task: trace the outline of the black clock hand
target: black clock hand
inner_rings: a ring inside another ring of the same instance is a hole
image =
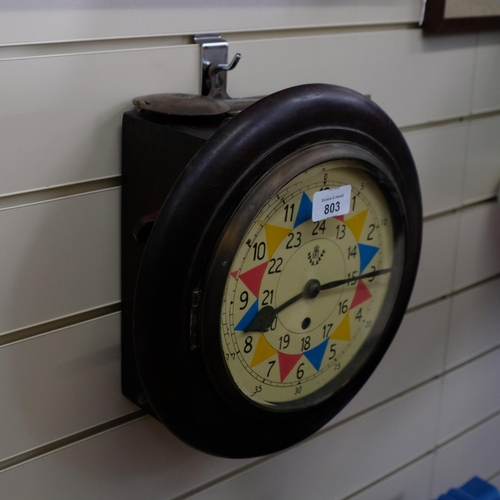
[[[342,285],[346,283],[357,281],[361,279],[370,278],[385,274],[391,272],[392,268],[388,268],[384,269],[376,270],[366,274],[345,279],[330,282],[324,284],[320,286],[320,290],[324,290],[334,288]]]
[[[261,332],[267,329],[271,326],[274,319],[277,314],[302,298],[314,298],[318,295],[320,291],[335,288],[343,285],[347,283],[352,283],[362,279],[370,278],[389,273],[393,268],[387,268],[373,271],[362,275],[330,282],[321,285],[319,281],[315,279],[311,279],[306,284],[303,291],[285,302],[278,307],[266,306],[262,308],[244,330],[245,333],[252,332]]]

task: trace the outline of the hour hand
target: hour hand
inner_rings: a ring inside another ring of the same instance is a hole
[[[266,306],[261,309],[244,330],[245,333],[250,332],[262,332],[266,330],[271,326],[274,319],[276,315],[275,309],[271,306]]]

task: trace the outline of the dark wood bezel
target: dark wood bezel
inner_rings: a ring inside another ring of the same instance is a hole
[[[444,18],[446,0],[427,0],[422,25],[424,32],[431,35],[450,34],[473,32],[500,29],[500,16],[471,17],[461,18]]]
[[[207,142],[188,165],[163,205],[145,250],[136,290],[134,316],[134,337],[137,365],[144,391],[157,417],[179,437],[192,446],[206,452],[226,457],[245,457],[262,455],[280,450],[304,439],[323,426],[347,404],[368,379],[392,341],[407,307],[417,270],[421,241],[422,215],[420,192],[415,166],[405,140],[389,117],[374,103],[357,93],[337,86],[315,84],[291,88],[266,97],[237,115]],[[221,373],[207,369],[214,354],[207,344],[206,319],[212,303],[211,290],[205,288],[216,245],[230,218],[248,192],[275,166],[296,151],[325,142],[351,144],[367,151],[385,165],[401,201],[401,236],[404,240],[403,277],[388,325],[373,355],[353,377],[331,397],[308,409],[277,413],[253,406],[240,394],[229,394],[212,382]]]

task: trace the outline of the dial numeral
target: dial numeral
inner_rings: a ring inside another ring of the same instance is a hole
[[[267,377],[271,376],[270,375],[270,373],[276,362],[277,361],[273,360],[271,362],[270,360],[268,364],[270,365],[270,366],[267,373]]]
[[[301,339],[302,345],[302,350],[303,352],[309,350],[311,345],[311,343],[310,345],[311,338],[310,336],[306,336]]]
[[[362,313],[362,309],[361,307],[355,317],[359,322],[361,321],[363,317]]]
[[[348,259],[355,258],[357,254],[357,245],[355,245],[352,247],[349,246],[347,250]]]
[[[356,271],[351,272],[353,273],[348,273],[347,275],[348,279],[352,279],[353,280],[348,282],[348,286],[351,286],[355,284],[357,280],[355,278],[360,274]]]
[[[262,301],[262,305],[271,305],[273,302],[274,290],[265,290],[264,289],[263,294],[264,297]]]
[[[336,356],[336,348],[335,350],[336,344],[331,344],[330,349],[330,355],[328,359],[331,360],[333,360]]]
[[[283,263],[283,259],[280,257],[276,259],[274,258],[270,258],[270,263],[268,271],[268,274],[272,274],[281,273],[281,267]]]
[[[372,276],[371,278],[366,281],[370,282],[373,282],[375,280],[375,276]],[[372,272],[376,271],[376,267],[375,266],[371,266],[371,268]]]
[[[275,316],[271,325],[268,329],[264,330],[264,332],[272,331],[276,330],[277,324],[277,316]]]
[[[248,304],[249,298],[248,292],[247,291],[243,291],[240,296],[240,302],[241,302],[244,304],[238,309],[242,310],[246,308]]]
[[[301,245],[302,241],[301,236],[302,238],[302,233],[299,231],[295,232],[297,233],[293,233],[293,232],[288,235],[288,240],[286,246],[287,250],[288,249],[298,248]]]
[[[263,242],[259,242],[261,243],[256,243],[252,246],[253,250],[253,260],[263,260],[265,256],[266,252],[266,244]]]
[[[319,221],[315,223],[315,226],[312,232],[313,237],[314,236],[319,235],[319,232],[320,230],[323,235],[327,227],[326,226],[324,219],[323,221]]]
[[[288,205],[287,203],[284,208],[285,213],[284,222],[292,221],[293,219],[294,214],[295,204]]]
[[[340,303],[339,304],[339,315],[347,313],[348,309],[348,299],[347,299]]]
[[[333,324],[328,324],[323,326],[323,339],[324,339],[329,336],[333,326]]]
[[[252,351],[253,345],[253,337],[251,336],[247,336],[245,339],[244,352],[248,354],[249,353]]]
[[[290,342],[290,335],[288,334],[283,335],[285,336],[279,337],[279,349],[281,350],[285,349],[289,346]]]

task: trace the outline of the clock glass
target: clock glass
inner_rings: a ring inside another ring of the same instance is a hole
[[[306,169],[288,181],[259,207],[253,207],[255,214],[243,236],[233,258],[225,284],[220,319],[220,343],[227,369],[235,385],[249,400],[268,409],[281,410],[299,409],[329,397],[361,365],[375,344],[388,300],[388,286],[394,276],[394,221],[387,195],[381,187],[380,176],[374,177],[365,163],[352,159],[336,159],[318,164]]]

